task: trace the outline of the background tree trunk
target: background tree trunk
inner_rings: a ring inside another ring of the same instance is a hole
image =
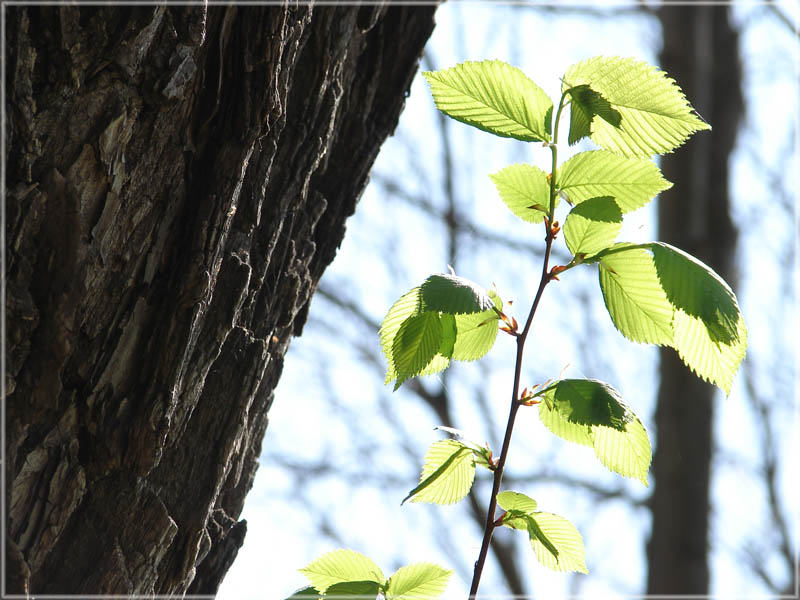
[[[381,143],[393,131],[425,43],[433,28],[434,7],[231,7],[6,7],[7,210],[5,222],[7,283],[5,499],[7,592],[21,594],[214,594],[243,541],[247,523],[237,520],[254,475],[269,408],[291,336],[300,334],[317,280],[334,256]]]
[[[713,131],[697,134],[682,150],[663,158],[662,169],[666,178],[676,183],[659,201],[659,239],[675,245],[704,261],[735,288],[733,265],[737,235],[729,215],[728,165],[743,109],[738,41],[738,34],[729,23],[729,6],[666,6],[659,11],[664,41],[660,64],[679,84],[702,117],[712,125]],[[652,514],[652,535],[648,545],[648,594],[707,594],[709,586],[708,550],[709,516],[709,485],[713,439],[712,432],[714,387],[700,380],[684,366],[673,350],[661,349],[660,382],[655,419],[657,438],[652,470],[656,485],[650,503]]]

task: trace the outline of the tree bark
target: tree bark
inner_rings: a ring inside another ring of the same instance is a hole
[[[14,594],[214,594],[244,539],[246,522],[237,520],[254,475],[271,403],[291,336],[301,334],[310,296],[338,247],[381,143],[394,129],[433,22],[434,7],[262,7],[161,5],[149,7],[6,7],[6,223],[5,457],[6,590]]]
[[[736,232],[729,214],[728,167],[743,109],[738,41],[738,33],[730,26],[728,6],[687,5],[663,7],[659,14],[663,29],[664,44],[660,59],[662,68],[676,80],[698,111],[713,127],[712,132],[700,132],[683,148],[663,158],[662,171],[675,186],[662,195],[659,205],[659,238],[689,252],[710,266],[733,286]],[[650,502],[652,514],[652,535],[648,545],[648,594],[707,594],[709,587],[708,547],[709,519],[709,487],[713,440],[713,400],[715,388],[699,379],[684,366],[673,350],[661,349],[660,381],[655,418],[657,441],[652,470],[655,486]]]

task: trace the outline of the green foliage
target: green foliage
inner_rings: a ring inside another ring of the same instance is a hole
[[[476,455],[481,456],[472,446],[459,440],[448,439],[435,442],[430,446],[425,457],[425,461],[420,478],[420,483],[403,499],[403,503],[410,498],[412,502],[420,502],[440,504],[453,504],[464,498],[469,492],[473,484],[476,465]]]
[[[614,198],[607,196],[601,196],[583,201],[571,210],[565,222],[564,233],[566,244],[573,255],[583,254],[590,255],[606,248],[615,240],[622,226],[622,213]]]
[[[457,120],[502,137],[509,137],[524,141],[549,141],[551,132],[551,116],[553,105],[548,96],[520,70],[500,61],[489,60],[478,62],[466,62],[449,69],[422,73],[429,83],[437,108],[445,114]]]
[[[640,421],[614,388],[602,382],[584,379],[564,379],[541,391],[544,401],[539,404],[539,418],[551,432],[565,440],[593,447],[597,457],[607,468],[624,476],[636,478],[647,486],[647,475],[651,461],[651,448],[647,434]]]
[[[435,274],[399,298],[389,310],[380,327],[380,345],[387,361],[386,383],[395,380],[395,390],[409,378],[443,371],[452,360],[473,361],[489,352],[500,329],[515,337],[518,345],[511,418],[521,408],[538,404],[540,421],[557,437],[592,448],[599,461],[613,472],[647,483],[652,448],[642,423],[611,385],[590,379],[563,379],[533,390],[519,390],[523,350],[544,287],[577,265],[597,265],[602,296],[614,326],[631,341],[673,347],[690,370],[728,393],[746,350],[747,331],[734,293],[720,277],[699,260],[667,244],[616,242],[625,217],[671,186],[650,157],[672,151],[695,132],[711,128],[696,115],[674,80],[654,67],[630,58],[594,57],[571,66],[562,79],[562,94],[556,112],[548,96],[518,69],[499,61],[466,62],[446,70],[424,73],[438,108],[450,117],[498,136],[542,143],[551,153],[552,174],[528,164],[514,164],[490,175],[505,206],[522,220],[545,228],[544,264],[536,298],[521,332],[516,319],[505,314],[498,295],[456,275]],[[303,569],[313,586],[297,592],[292,598],[310,598],[334,594],[382,594],[387,600],[438,598],[451,572],[426,562],[401,568],[387,580],[373,562],[356,552],[341,550],[321,557]],[[504,490],[491,499],[481,553],[476,564],[471,597],[477,589],[493,528],[501,525],[526,532],[538,561],[553,570],[587,572],[582,536],[570,522],[554,514],[538,511],[536,501],[521,493]],[[494,471],[494,489],[498,490],[507,456],[493,458],[489,447],[467,440],[457,429],[439,427],[457,438],[435,441],[428,450],[418,484],[403,501],[452,504],[466,497],[474,482],[476,465]],[[558,122],[565,108],[570,112],[569,145],[588,137],[602,149],[583,152],[558,165]],[[563,225],[564,240],[572,258],[568,264],[549,267],[552,245],[561,231],[554,214],[561,197],[572,206]],[[502,448],[508,449],[514,420],[510,418]],[[497,519],[497,504],[506,511]]]
[[[505,168],[490,177],[494,183],[502,200],[513,214],[525,221],[532,223],[541,223],[548,213],[550,204],[550,186],[545,172],[535,166],[524,164],[516,164]]]
[[[621,155],[650,157],[654,154],[668,153],[685,142],[691,134],[711,127],[695,114],[678,86],[665,73],[646,63],[629,58],[600,56],[586,60],[570,67],[564,76],[562,89],[567,91],[579,86],[587,86],[601,97],[620,117],[619,121],[603,118],[591,120],[591,139],[601,147]],[[579,121],[586,119],[587,104],[579,104]],[[586,135],[584,127],[576,133]],[[579,139],[571,137],[571,144]]]
[[[379,568],[372,560],[360,553],[350,550],[335,550],[313,561],[300,571],[308,578],[312,585],[295,592],[288,600],[298,600],[307,598],[322,599],[329,597],[337,598],[348,597],[363,599],[368,597],[375,598],[380,593],[387,600],[434,600],[442,595],[452,571],[430,563],[417,563],[400,568],[387,579]]]
[[[633,341],[669,346],[676,350],[684,363],[703,379],[717,385],[729,394],[733,379],[746,351],[746,328],[734,294],[723,280],[710,268],[695,258],[665,243],[656,242],[642,245],[618,244],[599,254],[600,285],[607,308],[614,324],[621,333]]]
[[[502,517],[501,524],[507,527],[526,531],[538,561],[547,568],[558,571],[571,571],[588,573],[585,561],[585,551],[582,537],[575,527],[565,519],[557,515],[545,512],[539,512],[535,510],[537,503],[526,495],[515,492],[500,492],[497,496],[497,504],[507,511]]]
[[[467,279],[453,275],[435,274],[397,300],[385,317],[379,332],[383,352],[387,359],[386,383],[396,380],[395,391],[406,380],[411,377],[436,373],[446,368],[451,360],[471,361],[483,357],[496,341],[498,313],[503,303],[494,291],[487,291]]]
[[[628,213],[645,205],[657,194],[670,188],[673,185],[664,178],[655,163],[646,159],[625,157],[603,150],[580,152],[562,164],[558,171],[558,185],[561,192],[566,194],[572,204],[577,204],[594,197],[603,196],[612,196],[623,213]]]

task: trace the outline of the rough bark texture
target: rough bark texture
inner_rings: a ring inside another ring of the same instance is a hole
[[[6,592],[20,594],[214,594],[243,541],[247,523],[237,520],[254,475],[270,406],[290,337],[301,333],[309,299],[321,274],[334,256],[381,142],[393,131],[425,43],[432,30],[434,7],[209,7],[164,5],[148,7],[6,7],[7,255],[6,425]]]
[[[714,269],[731,285],[735,285],[733,264],[737,234],[729,216],[728,165],[743,109],[738,41],[738,35],[730,26],[728,6],[667,6],[660,11],[664,40],[660,64],[681,86],[696,109],[712,125],[713,131],[697,133],[685,147],[663,158],[662,171],[675,186],[663,195],[659,205],[659,238],[696,256]],[[707,594],[709,585],[708,550],[709,518],[709,485],[712,454],[713,397],[716,389],[699,379],[684,366],[673,350],[662,350],[658,399],[655,418],[657,441],[652,470],[656,485],[650,501],[652,513],[652,535],[648,545],[648,594]]]

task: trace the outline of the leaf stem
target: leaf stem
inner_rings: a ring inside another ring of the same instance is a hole
[[[468,600],[475,600],[494,529],[501,525],[496,521],[497,496],[499,492],[516,416],[520,406],[519,399],[519,391],[525,342],[531,327],[532,322],[545,288],[551,280],[548,269],[554,236],[552,226],[555,208],[557,151],[558,127],[566,96],[566,92],[561,96],[553,127],[553,142],[548,145],[552,155],[552,169],[550,181],[550,203],[548,219],[545,220],[545,249],[539,285],[522,332],[516,337],[517,347],[511,404],[502,447],[494,473],[493,484],[481,548],[475,566]]]

